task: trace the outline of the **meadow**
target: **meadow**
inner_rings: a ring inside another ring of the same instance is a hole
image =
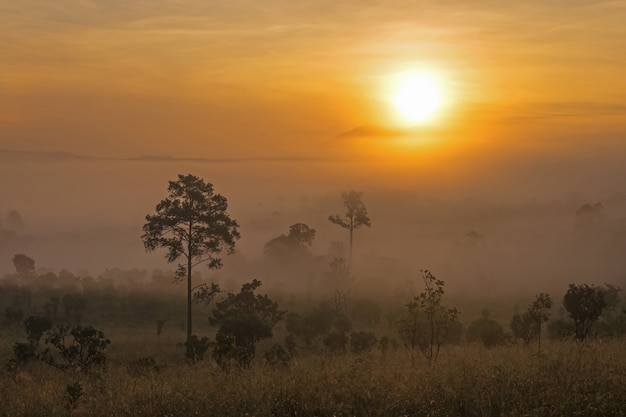
[[[184,361],[184,348],[179,345],[185,334],[181,329],[157,336],[152,326],[138,326],[134,328],[109,328],[107,335],[111,340],[105,371],[79,377],[84,392],[74,409],[68,409],[66,386],[73,381],[71,377],[43,363],[29,363],[12,376],[4,371],[0,379],[1,416],[237,416],[519,416],[626,416],[626,361],[623,339],[589,340],[582,344],[574,341],[548,341],[539,355],[535,347],[510,344],[488,349],[478,344],[464,344],[444,347],[437,361],[430,365],[421,357],[412,367],[409,353],[402,346],[385,352],[377,348],[362,354],[332,354],[322,351],[297,355],[288,365],[270,364],[258,358],[249,368],[234,367],[222,370],[211,358],[191,364]],[[4,333],[0,346],[3,360],[8,358],[14,337]]]

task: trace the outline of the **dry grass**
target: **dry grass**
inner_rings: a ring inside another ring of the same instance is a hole
[[[337,356],[313,355],[296,359],[289,368],[258,364],[249,369],[235,369],[225,373],[209,360],[190,366],[182,361],[182,348],[175,346],[174,339],[158,338],[148,332],[134,331],[112,341],[108,370],[105,374],[81,380],[85,393],[73,415],[82,416],[394,416],[626,416],[626,361],[623,341],[588,344],[582,347],[573,342],[547,344],[544,353],[538,356],[530,349],[509,346],[488,350],[478,346],[452,347],[443,351],[438,362],[430,367],[424,361],[412,368],[406,351],[395,351],[384,358],[377,352],[364,356],[345,355]],[[32,364],[18,373],[16,381],[7,375],[0,376],[0,416],[67,416],[65,388],[72,380],[62,373],[43,364]],[[162,370],[135,368],[129,365],[141,356],[153,356]],[[3,353],[10,344],[2,343]]]

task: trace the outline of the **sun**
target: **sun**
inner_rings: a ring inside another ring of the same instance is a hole
[[[439,78],[433,73],[425,71],[408,71],[393,76],[393,83],[390,101],[398,118],[405,124],[424,124],[432,121],[438,113],[443,103],[443,92]]]

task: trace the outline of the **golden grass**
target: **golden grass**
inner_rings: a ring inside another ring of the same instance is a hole
[[[183,349],[175,346],[174,337],[161,339],[140,331],[129,335],[124,339],[112,339],[108,370],[104,375],[81,379],[85,393],[73,415],[86,416],[394,416],[626,416],[626,363],[624,342],[619,340],[580,346],[575,342],[547,343],[543,354],[537,355],[532,348],[505,346],[490,350],[477,346],[449,347],[443,350],[437,363],[429,366],[422,360],[413,368],[408,354],[402,350],[390,352],[385,359],[377,352],[362,356],[348,354],[340,356],[312,355],[295,359],[289,368],[271,366],[259,363],[248,369],[221,370],[209,359],[192,366],[182,362]],[[35,362],[19,372],[15,381],[8,375],[0,375],[0,416],[67,416],[65,386],[74,381],[56,369]],[[141,356],[153,356],[162,370],[136,369],[129,365]]]

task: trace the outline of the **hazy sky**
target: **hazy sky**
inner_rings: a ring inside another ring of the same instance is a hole
[[[482,141],[562,149],[561,139],[572,137],[583,143],[622,134],[626,125],[626,4],[622,1],[447,1],[289,0],[246,1],[168,0],[2,0],[0,12],[0,149],[62,151],[101,156],[163,155],[217,157],[311,155],[332,137],[361,125],[393,125],[387,85],[391,73],[424,67],[438,75],[444,84],[446,105],[441,112],[438,125],[446,152],[454,152],[455,140]]]
[[[533,1],[417,0],[413,1],[239,0],[1,0],[0,11],[0,222],[13,208],[23,215],[29,237],[20,246],[0,248],[0,271],[12,269],[8,261],[17,249],[37,258],[38,265],[71,268],[145,265],[148,259],[164,263],[161,252],[147,259],[140,240],[142,221],[165,194],[168,181],[185,172],[201,176],[228,198],[232,213],[243,225],[239,247],[244,255],[256,256],[268,240],[287,231],[290,224],[304,222],[318,230],[315,252],[324,254],[330,241],[340,241],[347,236],[327,221],[328,215],[341,211],[340,191],[363,190],[373,221],[372,230],[360,231],[358,251],[393,256],[402,253],[412,265],[435,268],[448,262],[462,278],[468,265],[449,257],[450,248],[471,230],[487,235],[501,262],[492,274],[496,280],[515,269],[520,277],[545,269],[545,278],[566,262],[571,270],[557,270],[566,280],[585,268],[624,271],[617,233],[626,233],[625,199],[626,189],[626,1],[547,0]],[[443,106],[429,125],[405,128],[390,104],[396,74],[412,70],[426,71],[440,79]],[[603,202],[609,220],[599,252],[616,251],[612,261],[598,255],[589,262],[571,247],[576,211],[581,204]],[[144,155],[175,157],[168,161],[123,159]],[[87,157],[34,153],[62,151]]]

